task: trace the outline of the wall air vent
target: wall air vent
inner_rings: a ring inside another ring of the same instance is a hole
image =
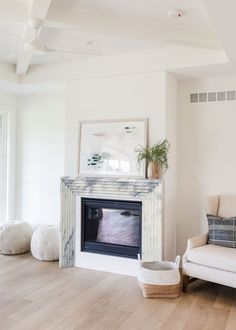
[[[207,102],[207,93],[205,92],[203,93],[199,93],[199,102]]]
[[[236,91],[234,90],[231,90],[227,91],[209,92],[190,93],[190,103],[200,103],[213,102],[232,101],[236,100]]]

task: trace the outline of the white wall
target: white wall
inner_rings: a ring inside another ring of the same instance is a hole
[[[236,120],[236,101],[201,103],[189,104],[189,92],[235,90],[236,82],[236,77],[221,77],[208,79],[183,81],[179,83],[179,89],[178,136],[179,140],[178,157],[179,172],[178,173],[178,189],[179,203],[177,241],[177,251],[182,253],[186,246],[186,242],[187,238],[205,231],[207,226],[204,209],[205,198],[209,195],[228,193],[236,194],[236,154],[235,150],[236,132],[235,126]]]
[[[66,101],[66,158],[65,169],[66,175],[75,176],[78,174],[77,162],[78,146],[78,125],[79,121],[88,120],[118,119],[133,118],[149,118],[149,139],[151,144],[163,137],[165,133],[165,114],[164,110],[165,102],[165,72],[159,73],[134,74],[72,81],[67,84]]]
[[[168,156],[169,169],[167,171],[164,178],[165,183],[164,187],[164,244],[165,258],[169,260],[173,259],[176,255],[176,234],[177,214],[178,210],[177,197],[177,156],[178,152],[177,133],[177,125],[178,103],[178,84],[176,78],[170,74],[166,73],[165,82],[165,131],[166,129],[165,137],[169,140],[170,144],[170,152]]]
[[[16,98],[13,94],[4,92],[2,91],[0,91],[0,104],[1,106],[5,106],[13,108],[17,107],[16,106]]]
[[[149,118],[149,143],[152,144],[167,136],[173,143],[173,153],[170,160],[170,169],[165,181],[165,202],[168,207],[176,195],[176,131],[177,87],[176,80],[171,75],[164,72],[153,72],[151,73],[139,73],[105,77],[76,80],[67,83],[66,102],[66,137],[65,160],[65,174],[71,176],[76,176],[78,173],[78,122],[84,120],[95,120],[127,118]],[[175,234],[176,204],[172,204],[164,214],[165,243],[164,248],[164,252],[165,258],[169,259],[173,258],[175,251]]]
[[[16,183],[16,220],[30,221],[33,225],[42,224],[50,224],[59,223],[60,203],[60,177],[64,175],[64,133],[65,111],[65,97],[64,92],[52,92],[54,93],[32,94],[33,95],[18,96],[17,101],[17,160]]]

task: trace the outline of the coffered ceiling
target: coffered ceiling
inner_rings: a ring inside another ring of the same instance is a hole
[[[26,73],[29,66],[45,63],[52,63],[60,61],[68,61],[80,58],[122,53],[142,50],[155,49],[177,45],[214,49],[221,49],[221,45],[215,33],[205,8],[200,0],[190,1],[186,0],[83,0],[0,0],[0,60],[16,64],[16,73],[21,74]],[[32,23],[29,19],[40,19],[40,24],[37,30],[36,46],[29,42],[34,38],[33,28]],[[182,18],[168,18],[168,11],[172,9],[178,9],[182,13]]]

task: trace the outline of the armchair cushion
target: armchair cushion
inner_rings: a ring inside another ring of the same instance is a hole
[[[208,236],[208,243],[222,246],[227,247],[236,248],[236,217],[234,217],[226,219],[215,216],[209,215],[208,216],[207,214],[209,231]]]
[[[236,214],[236,195],[220,195],[219,198],[218,211],[217,215],[220,217],[225,218],[234,217]]]
[[[206,201],[206,205],[205,209],[207,214],[218,216],[222,218],[227,218],[232,217],[236,215],[236,195],[218,195],[214,196],[209,196]]]
[[[214,245],[208,244],[203,246],[188,250],[186,253],[186,261],[188,261],[201,265],[227,271],[234,272],[236,273],[236,250],[235,248],[231,248]]]

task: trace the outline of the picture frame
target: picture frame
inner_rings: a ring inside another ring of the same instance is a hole
[[[135,149],[141,146],[147,146],[147,118],[141,118],[139,119],[122,119],[112,120],[90,121],[81,121],[79,124],[79,144],[78,171],[79,175],[90,176],[113,176],[134,177],[145,178],[146,174],[146,164],[144,160],[138,165]]]

